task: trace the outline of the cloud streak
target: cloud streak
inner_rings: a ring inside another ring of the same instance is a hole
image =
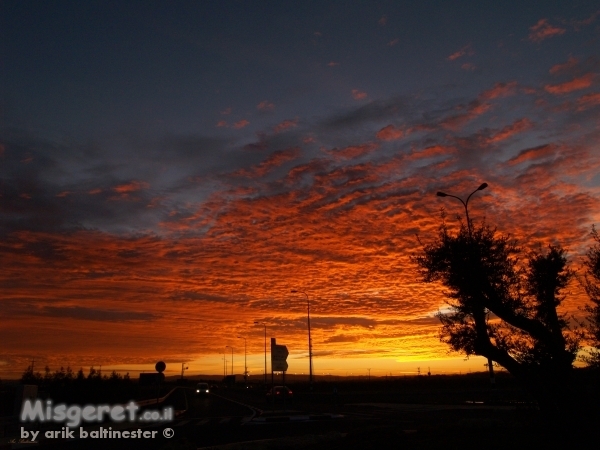
[[[547,19],[544,18],[539,20],[536,24],[530,27],[530,33],[528,37],[530,41],[538,43],[542,41],[552,37],[561,35],[565,33],[566,29],[555,26],[549,24]]]

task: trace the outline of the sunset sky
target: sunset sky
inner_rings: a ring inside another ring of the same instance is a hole
[[[434,196],[439,190],[465,197],[484,181],[490,186],[470,199],[471,219],[485,221],[516,238],[525,250],[561,242],[579,275],[593,224],[600,225],[600,9],[597,0],[564,2],[532,1],[177,1],[8,1],[0,4],[0,379],[18,377],[35,357],[36,368],[65,366],[152,370],[158,359],[167,362],[167,375],[176,375],[185,361],[191,373],[223,373],[223,354],[229,361],[234,347],[235,374],[242,374],[245,336],[251,374],[263,374],[264,329],[289,349],[289,373],[308,372],[306,297],[292,288],[309,294],[315,373],[376,375],[427,372],[485,370],[483,357],[465,360],[438,341],[439,321],[433,315],[445,306],[442,286],[422,284],[410,257],[436,237],[442,206],[453,230],[463,209],[457,200]],[[585,298],[574,281],[562,311],[579,315]]]

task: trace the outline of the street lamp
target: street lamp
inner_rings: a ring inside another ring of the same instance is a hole
[[[237,337],[245,340],[244,349],[244,360],[245,364],[244,369],[245,367],[244,374],[244,379],[247,384],[247,372],[248,374],[247,367],[247,343],[246,338],[239,336]]]
[[[267,379],[267,354],[266,333],[266,324],[255,321],[254,324],[261,325],[265,326],[264,327],[264,383],[266,387]]]
[[[450,197],[454,198],[458,200],[464,205],[467,222],[468,227],[469,239],[472,243],[472,232],[471,223],[468,212],[468,204],[469,200],[474,193],[478,191],[482,190],[488,187],[488,184],[484,182],[475,190],[468,196],[466,202],[459,197],[439,191],[435,194],[439,197]],[[491,385],[495,385],[495,382],[493,366],[493,361],[489,357],[487,367],[488,365],[490,376],[490,381]]]
[[[469,237],[472,238],[471,223],[469,218],[468,209],[468,203],[471,196],[476,192],[484,189],[488,187],[488,183],[482,183],[479,187],[468,196],[466,202],[465,202],[460,198],[456,196],[439,191],[435,194],[440,197],[451,197],[459,200],[464,206],[466,215],[469,234]]]
[[[226,346],[227,348],[231,348],[231,372],[232,376],[234,374],[233,367],[233,347],[229,346]]]
[[[313,374],[312,351],[312,342],[311,338],[310,317],[310,308],[309,297],[307,293],[303,291],[295,290],[291,290],[291,293],[301,293],[305,295],[307,299],[307,319],[308,333],[309,355],[309,381],[310,387],[312,390],[313,378]]]

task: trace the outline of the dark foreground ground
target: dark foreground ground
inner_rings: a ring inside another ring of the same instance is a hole
[[[221,450],[294,449],[377,449],[381,448],[484,449],[595,448],[600,440],[599,380],[586,374],[580,375],[574,395],[578,409],[551,417],[543,415],[529,396],[509,376],[499,375],[495,389],[490,388],[489,380],[483,373],[459,377],[431,377],[373,380],[369,382],[317,382],[312,389],[306,384],[289,384],[294,392],[294,400],[290,402],[267,403],[264,394],[264,386],[255,385],[250,388],[241,383],[234,386],[219,385],[208,397],[198,397],[190,387],[179,388],[173,396],[173,404],[186,411],[173,422],[166,424],[144,424],[144,429],[157,431],[157,439],[135,440],[119,439],[75,440],[40,440],[37,444],[9,442],[11,436],[4,436],[0,448],[83,449],[155,449],[164,450],[217,449]],[[171,438],[162,437],[166,427],[174,431]]]

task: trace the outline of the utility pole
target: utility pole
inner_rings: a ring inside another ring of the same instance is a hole
[[[184,370],[186,370],[190,367],[185,367],[185,363],[182,363],[181,376],[182,381],[184,378]]]
[[[246,338],[239,336],[237,337],[243,339],[244,339],[244,380],[247,385],[248,370],[247,369],[247,342]]]
[[[233,347],[231,346],[227,346],[225,347],[231,348],[231,375],[233,375]]]
[[[267,343],[266,337],[267,333],[266,332],[266,324],[255,321],[254,324],[263,325],[264,327],[264,384],[266,388],[267,382],[267,346],[266,341]]]
[[[312,350],[311,330],[310,321],[310,303],[308,294],[306,292],[297,290],[291,290],[291,293],[301,293],[305,295],[307,300],[307,320],[308,334],[309,356],[309,379],[310,389],[313,390],[313,373]]]

